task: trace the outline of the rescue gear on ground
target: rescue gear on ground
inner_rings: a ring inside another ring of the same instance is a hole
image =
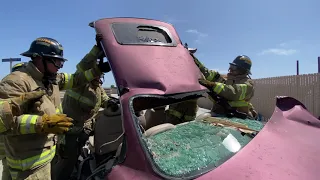
[[[10,168],[10,174],[18,174],[20,179],[24,179],[44,170],[47,164],[49,164],[55,155],[56,149],[56,135],[44,133],[40,134],[36,133],[34,126],[30,126],[30,124],[40,117],[44,113],[37,113],[30,115],[25,111],[23,115],[15,117],[8,115],[8,111],[11,114],[10,106],[0,111],[0,116],[4,124],[8,125],[11,131],[7,132],[4,139],[7,163]],[[49,116],[62,113],[62,109],[60,95],[60,90],[64,90],[79,87],[91,81],[95,78],[101,76],[101,71],[96,67],[86,71],[73,74],[61,73],[56,74],[56,84],[50,84],[49,88],[52,93],[45,95],[41,98],[42,102],[39,109]],[[31,92],[37,89],[46,87],[43,83],[44,76],[32,62],[28,62],[26,66],[21,68],[17,71],[13,72],[2,79],[0,83],[0,98],[4,99],[14,97],[19,97],[22,93]],[[34,53],[40,53],[47,57],[51,56],[57,58],[62,57],[62,52],[58,50],[60,46],[56,43],[52,44],[48,42],[52,48],[50,52],[46,51],[46,49],[39,50],[40,46],[45,40],[36,40],[28,52],[24,53],[24,55],[33,57]],[[97,58],[87,54],[82,61],[88,61],[88,58],[96,59]],[[46,174],[46,177],[50,177],[50,174]],[[50,53],[54,51],[57,53]],[[54,49],[56,46],[57,50]]]
[[[42,116],[38,118],[39,119],[35,122],[37,126],[36,127],[36,131],[39,133],[45,133],[62,134],[68,132],[73,125],[73,122],[72,124],[73,119],[68,117],[64,114],[60,114],[48,115],[46,114]]]
[[[232,63],[228,63],[232,66],[234,66],[245,71],[247,74],[251,74],[251,70],[252,62],[250,58],[248,56],[244,55],[240,55],[238,56],[234,59]]]

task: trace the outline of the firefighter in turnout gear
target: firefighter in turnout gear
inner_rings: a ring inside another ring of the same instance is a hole
[[[190,100],[189,100],[181,102],[174,104],[169,105],[168,111],[167,109],[166,112],[166,122],[169,123],[174,124],[174,125],[190,121],[194,120],[196,117],[196,116],[198,109],[197,100],[199,99],[192,99]],[[188,48],[189,53],[194,57],[193,55],[196,51],[197,49]]]
[[[229,72],[226,79],[221,76],[218,72],[207,69],[198,59],[194,57],[196,64],[204,75],[205,79],[199,80],[199,83],[208,88],[213,93],[226,99],[231,108],[235,109],[240,112],[247,114],[248,118],[257,119],[257,113],[250,102],[254,94],[254,86],[253,82],[250,77],[251,71],[252,62],[249,56],[241,55],[236,57],[232,63],[230,63]],[[216,104],[214,100],[212,99],[214,103],[212,110],[215,114],[220,115],[226,114],[226,108],[220,105]]]
[[[1,159],[3,168],[2,169],[2,175],[1,179],[4,180],[11,180],[11,176],[6,162],[5,155],[4,143],[4,139],[3,135],[0,134],[0,159]],[[11,98],[13,99],[1,100],[0,101],[0,109],[3,109],[3,107],[9,107],[8,105],[4,105],[4,103],[17,102],[16,100],[17,98]],[[13,72],[19,68],[25,65],[25,63],[23,62],[15,64],[10,71]],[[38,96],[34,96],[26,95],[32,99],[25,98],[25,102],[30,101],[39,98]],[[23,96],[19,97],[18,98],[20,98],[18,103],[16,104],[21,107],[24,102],[23,102],[20,100]],[[0,125],[0,133],[4,129],[3,126]],[[35,94],[33,95],[40,94],[37,92],[31,92],[31,94]],[[14,114],[14,116],[21,115],[19,114]],[[0,117],[1,121],[2,119],[2,117]],[[12,112],[7,112],[10,113]]]
[[[56,147],[56,134],[62,134],[70,130],[73,124],[71,119],[62,113],[60,94],[60,90],[68,89],[78,87],[91,81],[102,74],[102,70],[96,67],[84,72],[72,74],[64,73],[57,73],[58,70],[63,67],[64,62],[67,61],[63,56],[63,48],[61,44],[53,38],[41,37],[32,42],[29,50],[21,54],[32,59],[23,67],[3,78],[0,84],[0,98],[4,99],[21,96],[22,94],[35,91],[44,90],[46,93],[40,100],[34,103],[40,105],[36,109],[28,107],[21,107],[17,110],[22,110],[23,115],[11,117],[7,115],[1,117],[6,126],[5,137],[4,135],[5,154],[7,162],[12,179],[36,179],[51,180],[51,167],[50,163],[55,155]],[[85,56],[85,60],[89,58],[96,59],[96,52],[91,51]]]
[[[89,137],[93,132],[95,118],[98,114],[100,108],[104,106],[108,102],[109,98],[106,93],[102,86],[102,82],[99,76],[89,83],[79,87],[67,90],[64,96],[62,105],[64,114],[65,113],[70,117],[74,119],[74,126],[73,131],[66,134],[61,142],[58,147],[58,157],[57,164],[54,165],[53,171],[55,175],[57,180],[64,179],[69,179],[73,171],[78,159],[79,154],[81,149],[85,144]],[[77,66],[77,72],[84,72],[89,69],[97,66],[97,59],[88,59],[88,61],[81,61]],[[102,35],[97,33],[96,37],[96,41],[97,45],[93,49],[98,52],[102,51],[102,48],[100,42],[102,39]],[[110,66],[106,65],[104,73],[110,71]],[[99,64],[103,62],[104,54],[99,57],[100,61]]]
[[[170,104],[168,109],[166,112],[166,122],[169,123],[174,124],[174,125],[190,121],[194,120],[196,117],[197,109],[198,111],[197,99],[191,99],[193,100],[189,100],[181,102],[174,104]]]

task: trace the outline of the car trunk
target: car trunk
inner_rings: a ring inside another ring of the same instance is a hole
[[[197,82],[201,76],[200,72],[186,48],[182,44],[177,33],[172,25],[159,21],[146,19],[132,18],[106,18],[94,22],[94,27],[98,33],[101,33],[104,37],[102,41],[103,48],[111,66],[117,86],[121,95],[129,91],[134,91],[137,89],[150,89],[150,94],[171,94],[203,90],[206,89]]]

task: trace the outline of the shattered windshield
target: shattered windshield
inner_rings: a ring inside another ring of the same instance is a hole
[[[200,173],[214,169],[226,161],[238,152],[252,140],[255,134],[263,128],[264,124],[258,121],[248,120],[250,119],[226,118],[222,117],[216,118],[210,118],[194,121],[183,124],[179,124],[173,129],[156,134],[152,136],[143,138],[149,152],[153,160],[155,167],[166,176],[177,177],[182,177],[195,176]]]

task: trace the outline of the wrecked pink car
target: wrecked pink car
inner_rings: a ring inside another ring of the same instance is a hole
[[[254,179],[267,180],[271,179],[282,180],[318,180],[320,176],[319,166],[320,162],[320,143],[316,140],[320,133],[320,121],[310,114],[300,102],[290,97],[277,97],[274,114],[267,123],[245,119],[221,117],[210,117],[210,110],[200,109],[198,117],[193,121],[175,125],[165,123],[161,125],[161,119],[165,117],[165,107],[171,104],[204,96],[207,90],[198,83],[200,73],[188,51],[182,43],[176,31],[172,25],[161,21],[139,18],[107,18],[98,20],[90,24],[97,32],[102,33],[104,38],[101,42],[110,65],[118,88],[121,111],[113,114],[106,113],[98,119],[94,137],[90,137],[89,150],[84,153],[79,172],[83,178],[125,180],[182,179],[216,180]],[[146,129],[140,124],[144,121],[148,122],[158,120],[155,125]],[[86,161],[90,169],[84,168]]]

